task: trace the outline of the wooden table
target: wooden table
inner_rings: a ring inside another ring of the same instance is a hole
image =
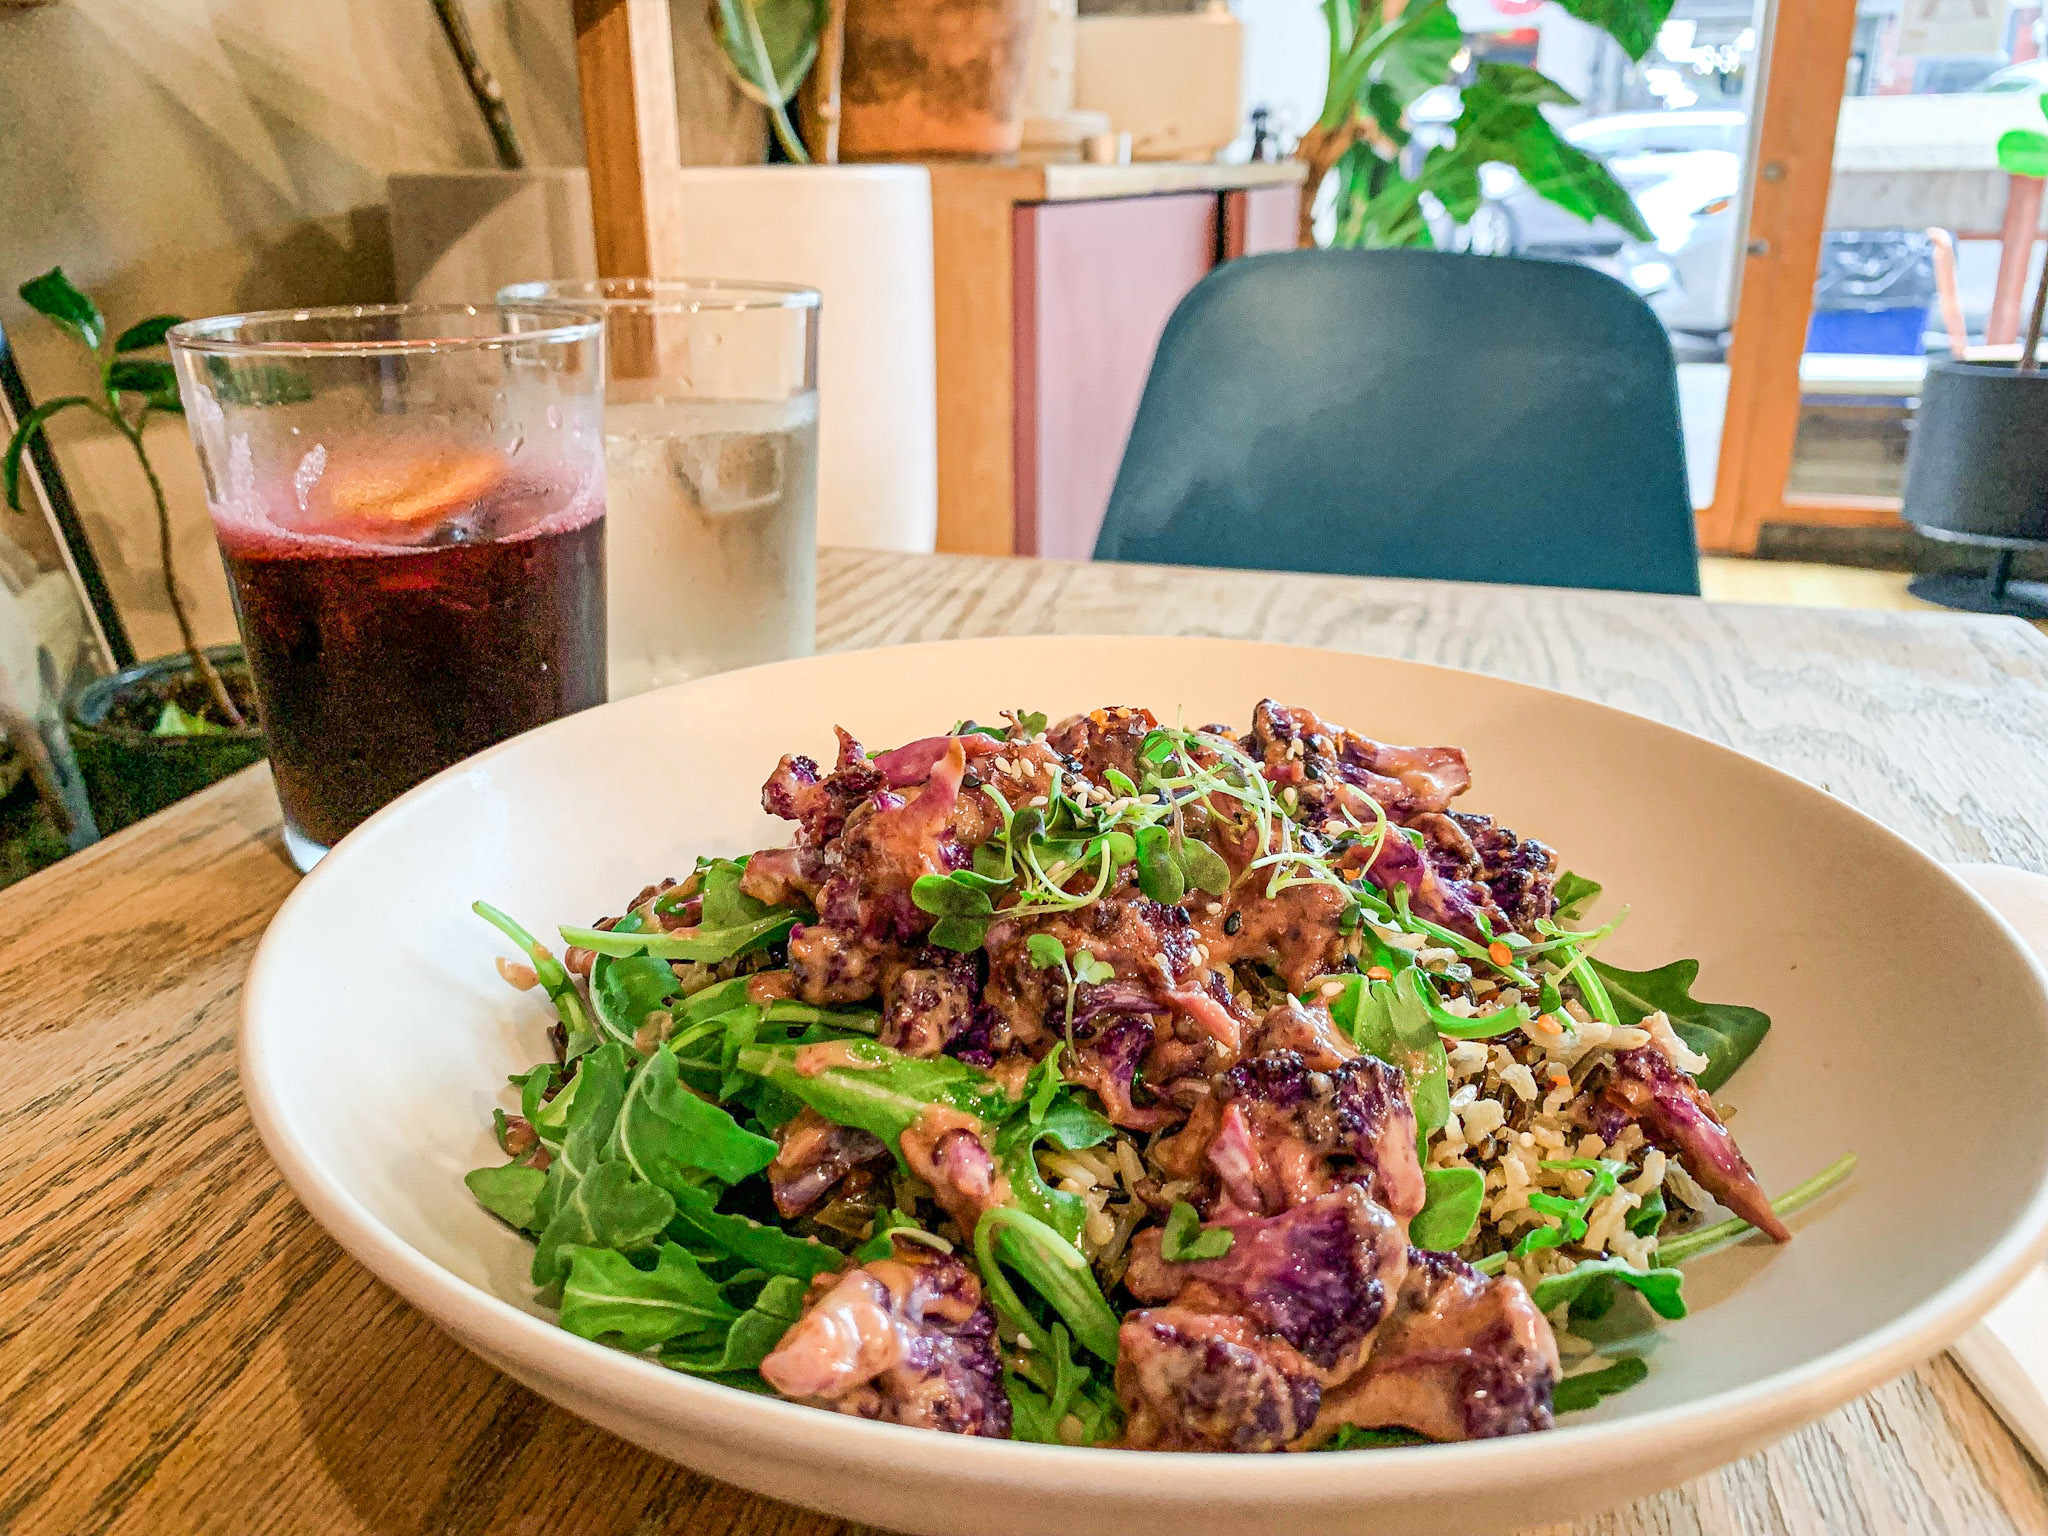
[[[342,1254],[286,1193],[254,1135],[236,1084],[234,1033],[239,989],[255,940],[292,884],[269,780],[256,768],[0,896],[0,1502],[0,1531],[16,1536],[218,1533],[639,1536],[826,1535],[838,1522],[740,1493],[661,1462],[573,1419],[470,1358]],[[1652,597],[940,557],[829,553],[821,566],[820,647],[845,648],[960,635],[1054,631],[1196,633],[1279,639],[1443,661],[1566,689],[1705,732],[1829,787],[1945,856],[2048,869],[2048,639],[2011,619],[1729,606]],[[1752,1458],[1572,1531],[1666,1536],[2048,1533],[2048,1483],[1945,1357]]]

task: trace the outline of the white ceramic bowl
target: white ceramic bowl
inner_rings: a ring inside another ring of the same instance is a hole
[[[1234,642],[1116,638],[984,641],[835,655],[730,674],[617,703],[530,733],[423,784],[343,841],[287,901],[263,942],[245,993],[242,1078],[261,1135],[300,1199],[352,1254],[482,1357],[574,1412],[676,1461],[772,1495],[905,1531],[1119,1536],[1213,1532],[1468,1533],[1577,1517],[1678,1481],[1753,1449],[1929,1356],[1960,1334],[2035,1258],[2048,1224],[2048,980],[2005,922],[1925,854],[1822,791],[1706,741],[1601,706],[1473,674],[1327,652]],[[529,1299],[527,1246],[471,1201],[460,1176],[495,1156],[487,1124],[507,1077],[543,1054],[544,1004],[506,989],[492,971],[502,943],[468,908],[486,897],[538,930],[616,910],[647,880],[686,870],[696,852],[739,853],[786,836],[758,807],[759,784],[785,749],[827,758],[836,721],[872,745],[892,745],[1007,706],[1058,712],[1129,701],[1190,722],[1241,721],[1269,693],[1389,741],[1463,745],[1476,773],[1468,803],[1548,842],[1636,910],[1607,953],[1625,966],[1699,957],[1703,996],[1765,1007],[1777,1027],[1729,1088],[1742,1141],[1767,1188],[1785,1189],[1850,1149],[1863,1158],[1853,1183],[1797,1219],[1790,1248],[1752,1243],[1690,1266],[1693,1315],[1654,1334],[1649,1381],[1553,1433],[1474,1444],[1286,1457],[1169,1456],[973,1440],[859,1421],[706,1384],[559,1331]]]

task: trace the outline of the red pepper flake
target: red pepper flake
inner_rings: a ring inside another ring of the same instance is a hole
[[[1391,979],[1393,974],[1387,967],[1375,965],[1368,968],[1364,974],[1370,979],[1377,981],[1386,981]]]
[[[1487,956],[1497,966],[1505,969],[1512,965],[1512,951],[1503,941],[1496,940],[1487,946]]]

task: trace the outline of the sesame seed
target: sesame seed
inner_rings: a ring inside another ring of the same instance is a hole
[[[1339,995],[1344,989],[1345,984],[1339,980],[1332,979],[1322,982],[1320,989],[1321,994],[1326,997],[1333,997]]]
[[[1035,797],[1028,802],[1029,806],[1033,808],[1043,808],[1050,802],[1046,795],[1041,794]]]

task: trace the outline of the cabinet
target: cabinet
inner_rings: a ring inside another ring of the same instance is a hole
[[[1222,259],[1292,246],[1301,172],[1295,165],[973,166],[933,164],[937,344],[940,550],[1086,559],[1093,546],[1159,337],[1180,298]]]

